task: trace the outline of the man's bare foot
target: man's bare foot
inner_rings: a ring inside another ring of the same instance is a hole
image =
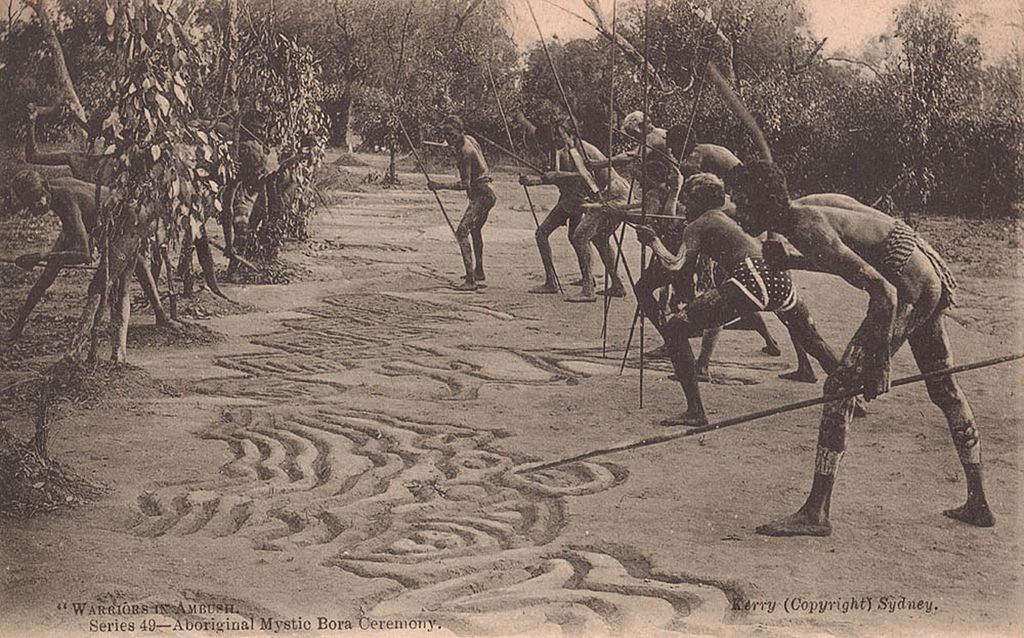
[[[555,294],[559,293],[558,287],[553,283],[549,282],[532,288],[527,292],[534,294]]]
[[[564,298],[564,301],[572,303],[589,303],[596,302],[597,300],[596,294],[591,293],[590,296],[582,292],[577,295]]]
[[[452,289],[456,291],[475,291],[480,287],[474,281],[465,280],[457,284],[453,284]]]
[[[787,536],[830,536],[832,532],[831,524],[827,518],[805,513],[801,510],[794,514],[757,527],[755,531],[759,534],[778,537]]]
[[[943,510],[943,514],[947,517],[979,527],[991,527],[995,525],[995,519],[987,504],[983,502],[979,503],[973,503],[969,501],[962,506],[954,509]]]
[[[482,282],[486,280],[484,271],[481,269],[475,270],[474,277],[475,281],[478,283]]]
[[[685,426],[686,427],[700,427],[708,424],[708,420],[705,414],[697,412],[688,411],[679,417],[669,418],[664,419],[659,423],[665,427]]]
[[[791,372],[780,374],[779,378],[792,381],[808,383],[816,383],[818,379],[813,369],[809,367],[804,369],[799,368],[796,370]]]
[[[769,356],[776,357],[781,356],[782,353],[777,344],[766,344],[762,349],[761,352]]]
[[[597,293],[597,294],[610,297],[618,298],[622,298],[626,296],[626,293],[624,287],[620,285],[605,289]]]

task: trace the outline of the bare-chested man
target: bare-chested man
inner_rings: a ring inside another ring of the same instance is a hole
[[[20,204],[33,214],[42,216],[52,209],[61,222],[61,231],[50,253],[30,253],[19,256],[15,261],[20,268],[28,269],[45,262],[44,268],[21,307],[7,337],[12,340],[20,337],[31,313],[64,265],[89,263],[91,259],[91,237],[99,217],[95,199],[95,185],[73,178],[59,178],[48,182],[36,171],[26,170],[18,173],[13,180],[12,189]],[[134,270],[154,311],[157,325],[170,325],[171,321],[165,314],[145,258],[140,253]]]
[[[755,236],[769,229],[785,236],[802,255],[788,255],[780,243],[766,243],[765,258],[778,267],[821,271],[837,275],[870,295],[867,314],[847,348],[838,368],[830,373],[823,390],[826,396],[862,389],[867,400],[889,391],[890,357],[908,340],[916,363],[923,374],[952,366],[949,342],[943,323],[943,312],[954,303],[955,280],[940,255],[909,226],[846,196],[833,194],[815,195],[791,201],[783,174],[775,165],[756,161],[732,173],[732,181],[738,218],[746,231]],[[837,469],[846,447],[846,437],[853,401],[845,398],[825,405],[820,425],[812,488],[803,506],[796,513],[757,528],[760,533],[778,536],[831,534],[829,511]],[[972,410],[953,375],[926,380],[929,397],[944,413],[966,477],[967,499],[963,506],[943,512],[947,516],[976,526],[989,527],[995,523],[983,490],[979,437]]]
[[[733,169],[743,163],[727,148],[720,145],[704,143],[700,144],[694,143],[688,134],[687,128],[681,125],[676,125],[667,130],[666,142],[673,156],[681,159],[679,169],[684,178],[699,172],[713,173],[728,183],[728,176]],[[797,370],[778,375],[783,379],[811,383],[816,383],[817,377],[807,354],[803,349],[795,335],[789,333],[797,359]],[[743,324],[758,332],[765,340],[765,346],[762,351],[772,356],[779,356],[781,352],[760,314],[754,314],[744,318],[736,325]],[[718,333],[713,333],[710,342],[706,337],[705,342],[709,348],[713,346]],[[863,407],[858,403],[857,416],[863,416]],[[714,272],[713,265],[709,265],[708,276]]]
[[[556,155],[555,170],[545,172],[539,179],[523,178],[519,181],[525,185],[552,184],[558,186],[560,193],[559,201],[535,234],[545,270],[545,284],[531,292],[557,292],[550,246],[548,238],[553,231],[568,221],[570,229],[570,238],[580,266],[582,287],[580,294],[564,299],[569,302],[596,302],[596,285],[593,273],[590,244],[596,248],[609,276],[610,287],[600,294],[616,297],[625,297],[625,288],[617,271],[611,237],[619,222],[619,217],[600,206],[583,208],[585,200],[598,200],[603,204],[614,207],[623,205],[628,194],[628,184],[614,169],[607,166],[607,158],[592,144],[582,140],[584,153],[580,153],[564,124],[549,125],[537,125],[536,137],[539,144]],[[586,166],[591,163],[603,163],[607,167],[591,172]]]
[[[788,272],[771,269],[764,263],[760,242],[747,234],[725,210],[726,200],[723,181],[712,173],[697,173],[684,183],[683,193],[689,222],[682,234],[681,248],[675,253],[669,250],[649,227],[641,226],[637,229],[638,238],[651,249],[667,271],[692,270],[702,254],[722,265],[729,278],[713,289],[700,294],[678,312],[665,317],[652,294],[637,295],[644,312],[663,336],[669,348],[674,369],[687,400],[687,411],[680,419],[668,420],[666,424],[702,425],[708,422],[699,392],[696,365],[688,340],[706,329],[724,325],[742,316],[757,312],[774,312],[827,371],[836,369],[837,357],[817,333],[805,305],[797,299]]]
[[[36,133],[36,124],[39,114],[55,113],[62,107],[46,106],[41,107],[31,103],[27,106],[28,130],[25,147],[25,162],[42,166],[67,166],[74,178],[94,184],[98,182],[106,185],[109,176],[107,166],[111,158],[99,152],[85,151],[71,151],[41,152],[38,148]],[[74,119],[88,134],[87,146],[92,146],[97,136],[99,126],[96,122],[82,123]]]
[[[436,182],[432,180],[427,185],[432,190],[448,190],[465,191],[469,200],[467,208],[456,230],[456,236],[464,263],[465,277],[462,283],[454,286],[454,290],[469,291],[484,287],[485,275],[483,260],[483,246],[482,229],[496,201],[496,196],[491,186],[492,178],[480,145],[475,138],[465,133],[463,120],[455,115],[448,115],[442,125],[442,133],[455,158],[459,174],[459,180],[452,182]]]

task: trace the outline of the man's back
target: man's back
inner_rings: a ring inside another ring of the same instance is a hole
[[[683,239],[687,246],[688,252],[692,250],[705,255],[722,265],[728,267],[749,257],[761,257],[761,245],[759,241],[746,234],[739,225],[720,208],[707,211],[687,226]]]
[[[82,222],[87,231],[91,233],[95,226],[98,218],[95,202],[96,188],[95,184],[71,177],[61,177],[49,181],[51,195],[54,207],[60,207],[66,210],[70,204],[75,204],[82,217]],[[109,196],[109,189],[101,186],[101,202]],[[61,211],[54,209],[63,222],[64,220]]]
[[[700,172],[713,173],[724,180],[732,169],[742,163],[730,150],[722,146],[711,144],[698,144],[688,156],[681,163],[681,172],[686,176]]]
[[[874,266],[881,256],[880,251],[895,223],[894,218],[845,196],[829,194],[809,196],[795,200],[790,204],[795,214],[794,232],[785,234],[804,253],[800,244],[818,241],[823,225],[832,229],[843,243]]]

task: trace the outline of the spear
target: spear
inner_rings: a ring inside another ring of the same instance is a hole
[[[406,129],[400,118],[396,112],[395,117],[406,140],[409,145],[414,157],[429,185],[432,181],[421,158]],[[435,190],[431,189],[439,207],[453,235],[457,237],[456,231],[439,195]]]
[[[540,175],[544,174],[546,171],[517,154],[513,151],[494,141],[484,135],[478,131],[467,127],[467,132],[479,139],[492,146],[496,149],[513,158],[519,164]]]
[[[607,152],[609,167],[609,172],[615,169],[612,164],[613,151],[614,83],[615,57],[615,43],[617,16],[617,2],[613,0],[611,23],[611,37],[612,43],[609,48],[608,117],[609,122],[608,127]],[[608,317],[612,298],[606,294],[604,301],[602,325],[602,358],[606,357],[608,330]],[[621,248],[625,230],[624,224],[618,240],[618,248],[612,272],[616,272],[621,254]],[[609,285],[609,274],[606,267],[605,278],[605,291]]]
[[[82,264],[66,264],[61,266],[62,269],[66,268],[88,270],[94,269],[97,267],[94,265]],[[17,265],[16,260],[7,258],[0,258],[0,263],[15,265]],[[49,266],[49,263],[45,264]]]
[[[577,168],[586,180],[593,194],[597,195],[603,201],[601,194],[586,166],[586,152],[578,122],[572,111],[568,97],[556,68],[540,26],[533,9],[532,3],[528,0],[527,5],[540,40],[543,51],[550,67],[567,114],[572,124],[575,137],[577,152],[580,156]]]
[[[512,471],[517,474],[545,470],[617,452],[628,451],[659,444],[682,438],[691,437],[764,418],[822,404],[856,397],[863,393],[863,388],[857,388],[843,393],[818,397],[728,418],[702,426],[618,444],[609,447],[584,452],[573,456],[546,462],[522,465]],[[1024,353],[1017,353],[906,377],[892,381],[892,388],[1015,361],[1024,358]]]
[[[644,371],[645,323],[642,311],[639,316],[640,322],[639,329],[639,350],[640,354],[639,365],[639,407],[643,409],[644,387]],[[647,184],[645,179],[646,171],[647,148],[645,143],[641,148],[641,173],[640,180],[642,185],[641,198],[641,207],[642,223],[646,224],[646,201],[649,195]],[[649,83],[646,63],[642,69],[643,92],[643,112],[642,135],[647,136],[649,101]],[[645,0],[643,22],[644,56],[645,60],[649,58],[649,36],[648,32],[649,0]],[[641,244],[640,267],[642,276],[646,261],[646,244]]]

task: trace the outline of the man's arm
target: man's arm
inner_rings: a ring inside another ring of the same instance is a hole
[[[38,149],[36,135],[36,120],[39,113],[40,109],[34,105],[30,104],[28,108],[28,118],[29,122],[28,131],[25,147],[25,161],[31,164],[50,166],[67,166],[71,162],[68,153],[41,153]]]
[[[798,252],[792,254],[781,241],[771,239],[764,242],[762,246],[763,257],[768,266],[776,270],[800,270],[833,274],[823,266],[812,259]]]
[[[816,270],[832,273],[841,277],[856,288],[866,291],[869,296],[867,313],[857,332],[866,336],[870,356],[864,371],[864,397],[870,400],[888,391],[890,387],[889,372],[891,354],[890,350],[897,299],[896,289],[877,270],[846,245],[831,226],[823,220],[809,230],[805,238],[813,250],[805,259],[813,263]]]
[[[631,165],[639,160],[639,155],[634,151],[627,151],[615,155],[610,159],[594,161],[588,160],[586,162],[587,167],[595,170],[608,168],[610,166],[614,168],[626,167]]]
[[[687,248],[686,234],[684,230],[684,240],[677,254],[669,250],[663,243],[653,229],[647,226],[638,225],[636,229],[638,240],[643,244],[651,248],[653,253],[667,270],[675,272],[682,269],[696,260],[696,251]]]
[[[470,177],[472,174],[472,165],[475,158],[475,151],[468,151],[464,150],[461,154],[458,164],[459,180],[452,182],[436,182],[431,179],[428,183],[428,187],[432,190],[442,190],[469,191],[471,186]]]
[[[17,265],[23,268],[28,269],[39,263],[66,265],[75,264],[88,264],[91,260],[89,249],[89,236],[83,222],[81,210],[73,198],[63,191],[58,190],[52,193],[52,208],[60,219],[62,227],[61,235],[66,238],[65,250],[55,251],[48,253],[29,253],[16,258]]]

